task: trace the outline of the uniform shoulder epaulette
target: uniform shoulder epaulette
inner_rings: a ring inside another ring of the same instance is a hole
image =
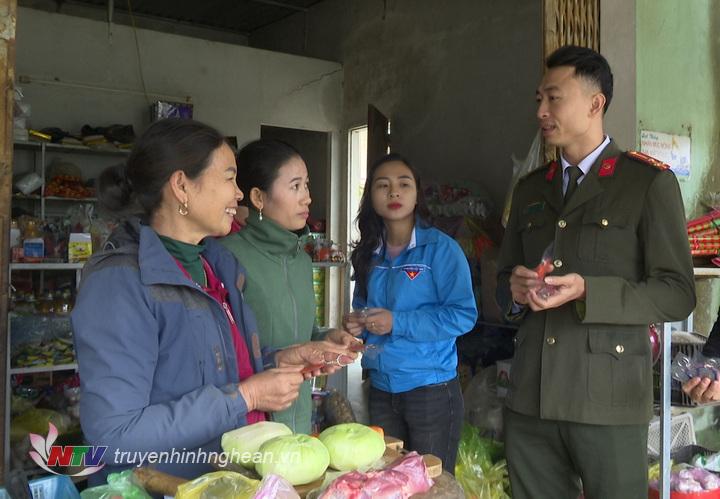
[[[639,151],[627,151],[626,154],[630,158],[653,167],[659,170],[666,170],[671,167],[667,164]]]
[[[551,181],[554,176],[560,164],[555,160],[551,160],[542,166],[535,169],[521,176],[518,180],[521,181],[529,178],[533,176],[543,174],[547,179],[548,176]]]

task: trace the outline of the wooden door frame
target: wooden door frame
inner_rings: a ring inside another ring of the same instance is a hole
[[[9,249],[9,232],[11,216],[11,197],[13,150],[13,121],[15,66],[15,34],[17,10],[17,0],[0,0],[0,86],[3,90],[0,100],[0,344],[5,348],[8,344],[8,324],[9,284],[8,279],[10,250]],[[0,397],[4,409],[0,415],[0,435],[2,442],[0,449],[0,483],[5,483],[6,473],[5,465],[7,461],[5,441],[10,436],[5,434],[6,423],[5,416],[10,413],[5,406],[9,394],[6,393],[8,370],[7,360],[10,352],[4,352],[0,357]]]

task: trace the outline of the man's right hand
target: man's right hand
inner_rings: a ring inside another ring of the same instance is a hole
[[[269,369],[250,377],[240,383],[238,389],[245,401],[249,411],[256,410],[267,412],[274,412],[287,409],[299,395],[299,390],[304,378],[300,372],[304,366],[291,366]]]
[[[526,305],[529,303],[528,293],[534,289],[538,289],[542,284],[537,273],[536,272],[521,265],[514,267],[509,280],[510,282],[510,288],[514,302],[519,304]]]

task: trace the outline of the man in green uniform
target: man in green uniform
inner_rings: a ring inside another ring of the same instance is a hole
[[[501,250],[498,279],[498,301],[510,320],[519,324],[505,416],[506,449],[514,498],[576,499],[583,489],[586,499],[647,498],[647,426],[652,413],[652,375],[648,323],[681,320],[689,315],[695,304],[694,282],[682,201],[677,180],[667,166],[641,153],[622,152],[604,132],[602,119],[612,97],[613,77],[606,59],[593,50],[568,45],[557,50],[546,61],[546,72],[537,91],[539,124],[547,144],[560,147],[561,156],[518,182]],[[546,278],[534,271],[547,247],[551,245]]]

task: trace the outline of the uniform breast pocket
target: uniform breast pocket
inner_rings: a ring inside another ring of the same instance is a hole
[[[580,229],[578,249],[580,260],[589,261],[620,261],[635,260],[638,246],[635,228],[626,215],[609,213],[605,214],[586,212],[583,217]]]
[[[650,344],[646,328],[638,327],[620,331],[613,329],[592,328],[589,330],[588,343],[589,350],[587,367],[588,371],[588,397],[592,401],[605,406],[629,406],[635,400],[641,400],[646,390],[651,370]]]
[[[537,265],[546,249],[554,239],[554,220],[551,220],[549,215],[543,213],[522,218],[518,227],[521,236],[524,254],[531,260],[527,263],[532,266]]]

